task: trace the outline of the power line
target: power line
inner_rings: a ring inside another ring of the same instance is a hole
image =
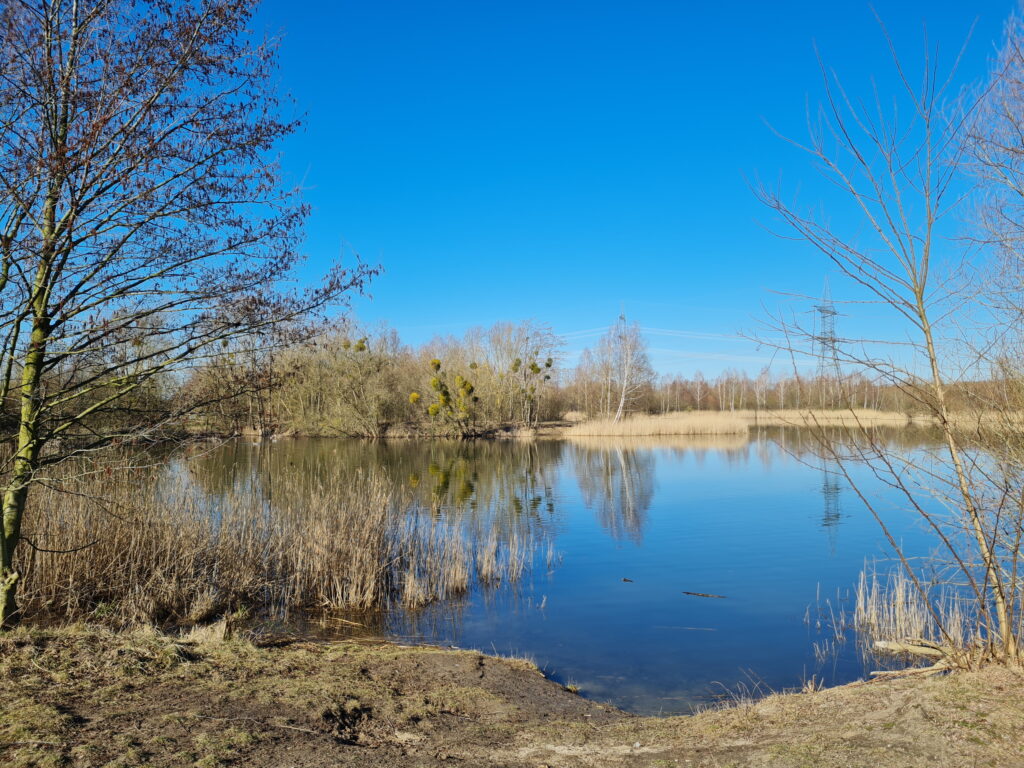
[[[828,280],[826,276],[821,302],[814,307],[817,317],[817,331],[812,338],[813,342],[812,353],[817,360],[816,376],[822,388],[822,406],[835,404],[823,402],[827,399],[834,401],[834,389],[841,384],[841,368],[839,360],[838,341],[836,333],[836,319],[838,313],[832,300]]]

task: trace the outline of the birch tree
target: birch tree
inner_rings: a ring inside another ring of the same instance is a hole
[[[614,421],[620,421],[627,411],[629,405],[639,397],[645,389],[651,386],[655,375],[649,361],[646,343],[643,338],[638,323],[628,323],[624,315],[620,315],[618,321],[598,343],[600,354],[607,362],[606,368],[610,377],[610,391],[614,393],[615,403]]]

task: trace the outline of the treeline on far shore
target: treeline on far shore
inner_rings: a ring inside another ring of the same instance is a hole
[[[574,368],[563,364],[561,338],[540,322],[506,323],[471,330],[462,337],[437,338],[420,347],[405,346],[392,328],[366,329],[349,320],[303,344],[238,343],[194,370],[177,393],[204,403],[187,424],[189,431],[222,434],[298,434],[318,436],[478,436],[529,430],[543,424],[691,411],[748,411],[858,408],[913,416],[922,406],[896,388],[853,374],[842,379],[776,374],[766,368],[754,377],[743,371],[726,371],[715,377],[657,375],[651,367],[640,329],[621,318],[592,348],[585,350]],[[961,386],[959,393],[964,403],[998,384],[989,382]]]

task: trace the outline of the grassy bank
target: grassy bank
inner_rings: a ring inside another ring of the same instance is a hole
[[[509,768],[627,766],[811,766],[815,767],[1020,766],[1019,733],[1024,724],[1024,676],[1002,667],[932,679],[897,679],[803,694],[774,695],[757,702],[741,701],[691,717],[636,718],[578,696],[547,680],[529,662],[493,658],[474,652],[362,642],[259,644],[241,638],[223,641],[173,638],[145,631],[117,634],[81,626],[54,631],[19,630],[0,636],[0,669],[6,684],[0,703],[0,761],[12,768],[36,766],[178,767],[252,766],[256,768],[343,766],[505,766]]]

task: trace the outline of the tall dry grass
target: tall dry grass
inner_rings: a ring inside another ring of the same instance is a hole
[[[642,435],[618,436],[596,435],[573,435],[567,436],[573,445],[598,450],[611,450],[618,449],[639,450],[655,448],[672,450],[681,453],[708,451],[739,451],[747,449],[752,444],[746,433],[726,433],[724,434]]]
[[[27,613],[68,619],[87,616],[153,623],[197,623],[242,607],[278,618],[296,612],[374,609],[398,604],[413,608],[467,592],[476,578],[489,584],[517,579],[529,564],[533,545],[508,532],[501,540],[481,542],[465,526],[398,498],[382,479],[374,476],[330,477],[316,482],[301,476],[276,478],[271,500],[245,483],[212,498],[181,474],[171,476],[152,469],[115,478],[87,474],[35,491],[26,536],[31,545],[22,548],[22,603]]]
[[[932,646],[944,656],[969,652],[977,643],[976,623],[969,612],[970,601],[949,585],[938,585],[927,601],[902,569],[880,573],[872,568],[861,572],[855,596],[854,625],[858,640],[868,652],[898,652],[910,648],[927,649]]]
[[[571,425],[562,429],[560,435],[568,437],[594,436],[593,437],[616,436],[629,437],[695,435],[746,435],[748,431],[748,423],[743,419],[724,412],[696,412],[692,413],[672,413],[661,415],[634,415],[619,421],[611,419],[595,419]]]
[[[617,422],[611,419],[595,419],[576,423],[560,429],[558,434],[567,437],[590,436],[622,436],[626,437],[694,435],[746,435],[750,426],[847,427],[906,426],[911,423],[918,423],[902,413],[881,411],[870,409],[787,409],[783,410],[752,410],[677,412],[655,415],[634,415]]]
[[[786,409],[782,410],[743,410],[732,412],[733,417],[762,426],[788,426],[831,427],[835,426],[850,427],[906,426],[912,422],[905,413],[864,409]]]

